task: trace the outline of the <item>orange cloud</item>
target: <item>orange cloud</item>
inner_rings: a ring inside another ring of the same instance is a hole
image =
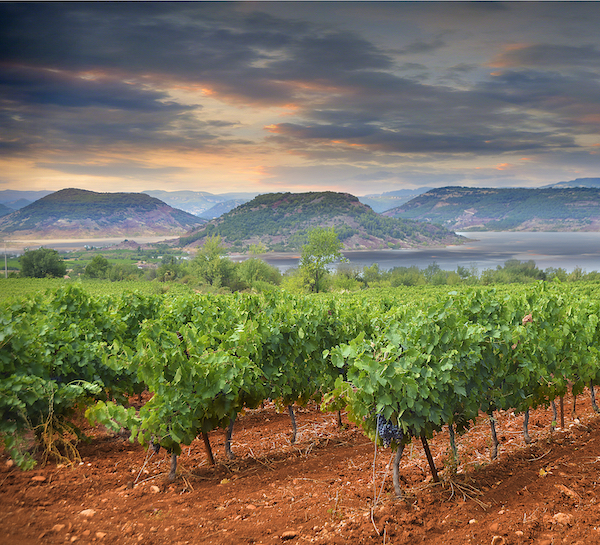
[[[578,122],[586,124],[590,123],[591,124],[596,124],[600,123],[600,114],[588,114],[578,117],[577,120]]]
[[[488,63],[487,64],[488,66],[493,67],[504,68],[518,66],[519,64],[514,56],[511,55],[511,53],[531,47],[532,44],[524,43],[520,43],[518,44],[509,44],[504,46],[504,50]],[[491,75],[498,75],[495,73]]]

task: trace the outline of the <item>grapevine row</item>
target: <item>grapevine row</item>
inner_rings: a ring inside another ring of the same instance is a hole
[[[397,468],[404,446],[417,437],[427,446],[427,439],[447,425],[454,445],[454,432],[465,432],[483,410],[493,420],[494,411],[509,408],[526,414],[530,408],[549,404],[572,384],[574,395],[600,380],[598,361],[599,311],[596,287],[588,284],[579,294],[568,293],[561,285],[543,283],[514,290],[466,290],[448,293],[442,290],[399,290],[348,295],[295,296],[282,292],[258,295],[144,295],[129,292],[119,297],[92,297],[76,284],[27,301],[12,301],[0,313],[0,430],[6,446],[24,467],[31,463],[19,448],[19,441],[27,429],[42,433],[49,418],[68,428],[74,408],[85,403],[88,417],[115,429],[128,428],[132,440],[153,448],[163,447],[176,456],[197,437],[217,428],[230,429],[238,413],[273,398],[281,408],[323,398],[325,410],[347,409],[350,418],[361,426],[369,437],[396,450],[395,488],[400,496]],[[127,404],[128,397],[147,389],[152,397],[139,411]]]

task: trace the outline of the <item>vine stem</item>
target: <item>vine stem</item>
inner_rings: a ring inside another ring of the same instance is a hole
[[[215,465],[215,461],[214,458],[210,444],[208,435],[206,432],[202,432],[202,436],[204,443],[206,452],[209,459],[209,461],[211,465]]]
[[[496,421],[493,415],[493,411],[489,411],[489,418],[492,436],[493,446],[492,444],[491,459],[494,460],[498,457],[498,449],[499,443],[496,430]]]
[[[146,458],[143,465],[138,474],[134,482],[134,486],[136,484],[140,476],[147,464],[154,454],[155,452],[154,450],[150,449],[148,449],[146,454]]]
[[[177,465],[177,455],[173,452],[171,455],[171,464],[169,473],[167,478],[169,482],[173,482],[174,481],[176,477]]]
[[[423,434],[421,434],[421,439],[430,468],[432,476],[434,482],[439,482],[439,477],[437,471],[428,443],[426,436]]]
[[[528,432],[528,427],[530,415],[530,411],[528,407],[524,414],[523,427],[523,432],[524,440],[526,444],[530,444],[531,440],[530,436]]]
[[[458,456],[458,449],[457,449],[455,436],[454,427],[451,422],[448,427],[452,456],[451,468],[453,473],[456,473],[459,461]]]
[[[398,499],[404,499],[404,494],[400,486],[399,477],[399,466],[402,456],[405,445],[402,442],[398,447],[394,460],[393,467],[393,481],[395,494]]]
[[[288,410],[290,417],[292,425],[292,433],[291,442],[293,445],[296,441],[297,435],[297,425],[293,407],[292,405],[288,405]]]
[[[236,419],[237,414],[234,414],[230,419],[229,425],[226,431],[225,442],[225,452],[228,459],[231,460],[235,459],[235,455],[231,449],[231,440],[234,426]]]

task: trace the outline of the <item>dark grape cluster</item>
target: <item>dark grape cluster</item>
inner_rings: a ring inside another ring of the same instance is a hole
[[[385,447],[389,447],[393,440],[398,444],[403,440],[403,433],[402,429],[395,425],[390,421],[386,420],[382,413],[377,414],[377,434]]]

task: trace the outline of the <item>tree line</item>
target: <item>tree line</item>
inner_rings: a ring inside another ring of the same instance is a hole
[[[332,227],[311,229],[303,246],[299,266],[283,273],[259,257],[267,251],[261,243],[251,245],[248,258],[240,262],[231,261],[219,234],[207,238],[192,260],[173,255],[163,254],[160,266],[143,271],[133,264],[112,263],[103,255],[96,255],[79,274],[85,279],[103,279],[113,281],[142,279],[164,283],[177,282],[191,285],[203,292],[217,292],[262,291],[280,288],[299,293],[338,291],[356,291],[368,288],[392,288],[402,286],[441,285],[481,285],[527,283],[540,280],[570,282],[583,280],[600,282],[600,273],[594,271],[587,273],[579,267],[568,273],[564,268],[539,269],[533,260],[523,261],[512,259],[496,267],[480,271],[474,266],[459,266],[453,271],[444,270],[435,262],[422,269],[416,266],[402,266],[383,271],[377,263],[359,268],[348,263],[343,256],[342,247],[337,230]],[[67,265],[56,250],[41,248],[25,252],[19,259],[21,267],[20,275],[26,277],[62,277],[67,275]]]

